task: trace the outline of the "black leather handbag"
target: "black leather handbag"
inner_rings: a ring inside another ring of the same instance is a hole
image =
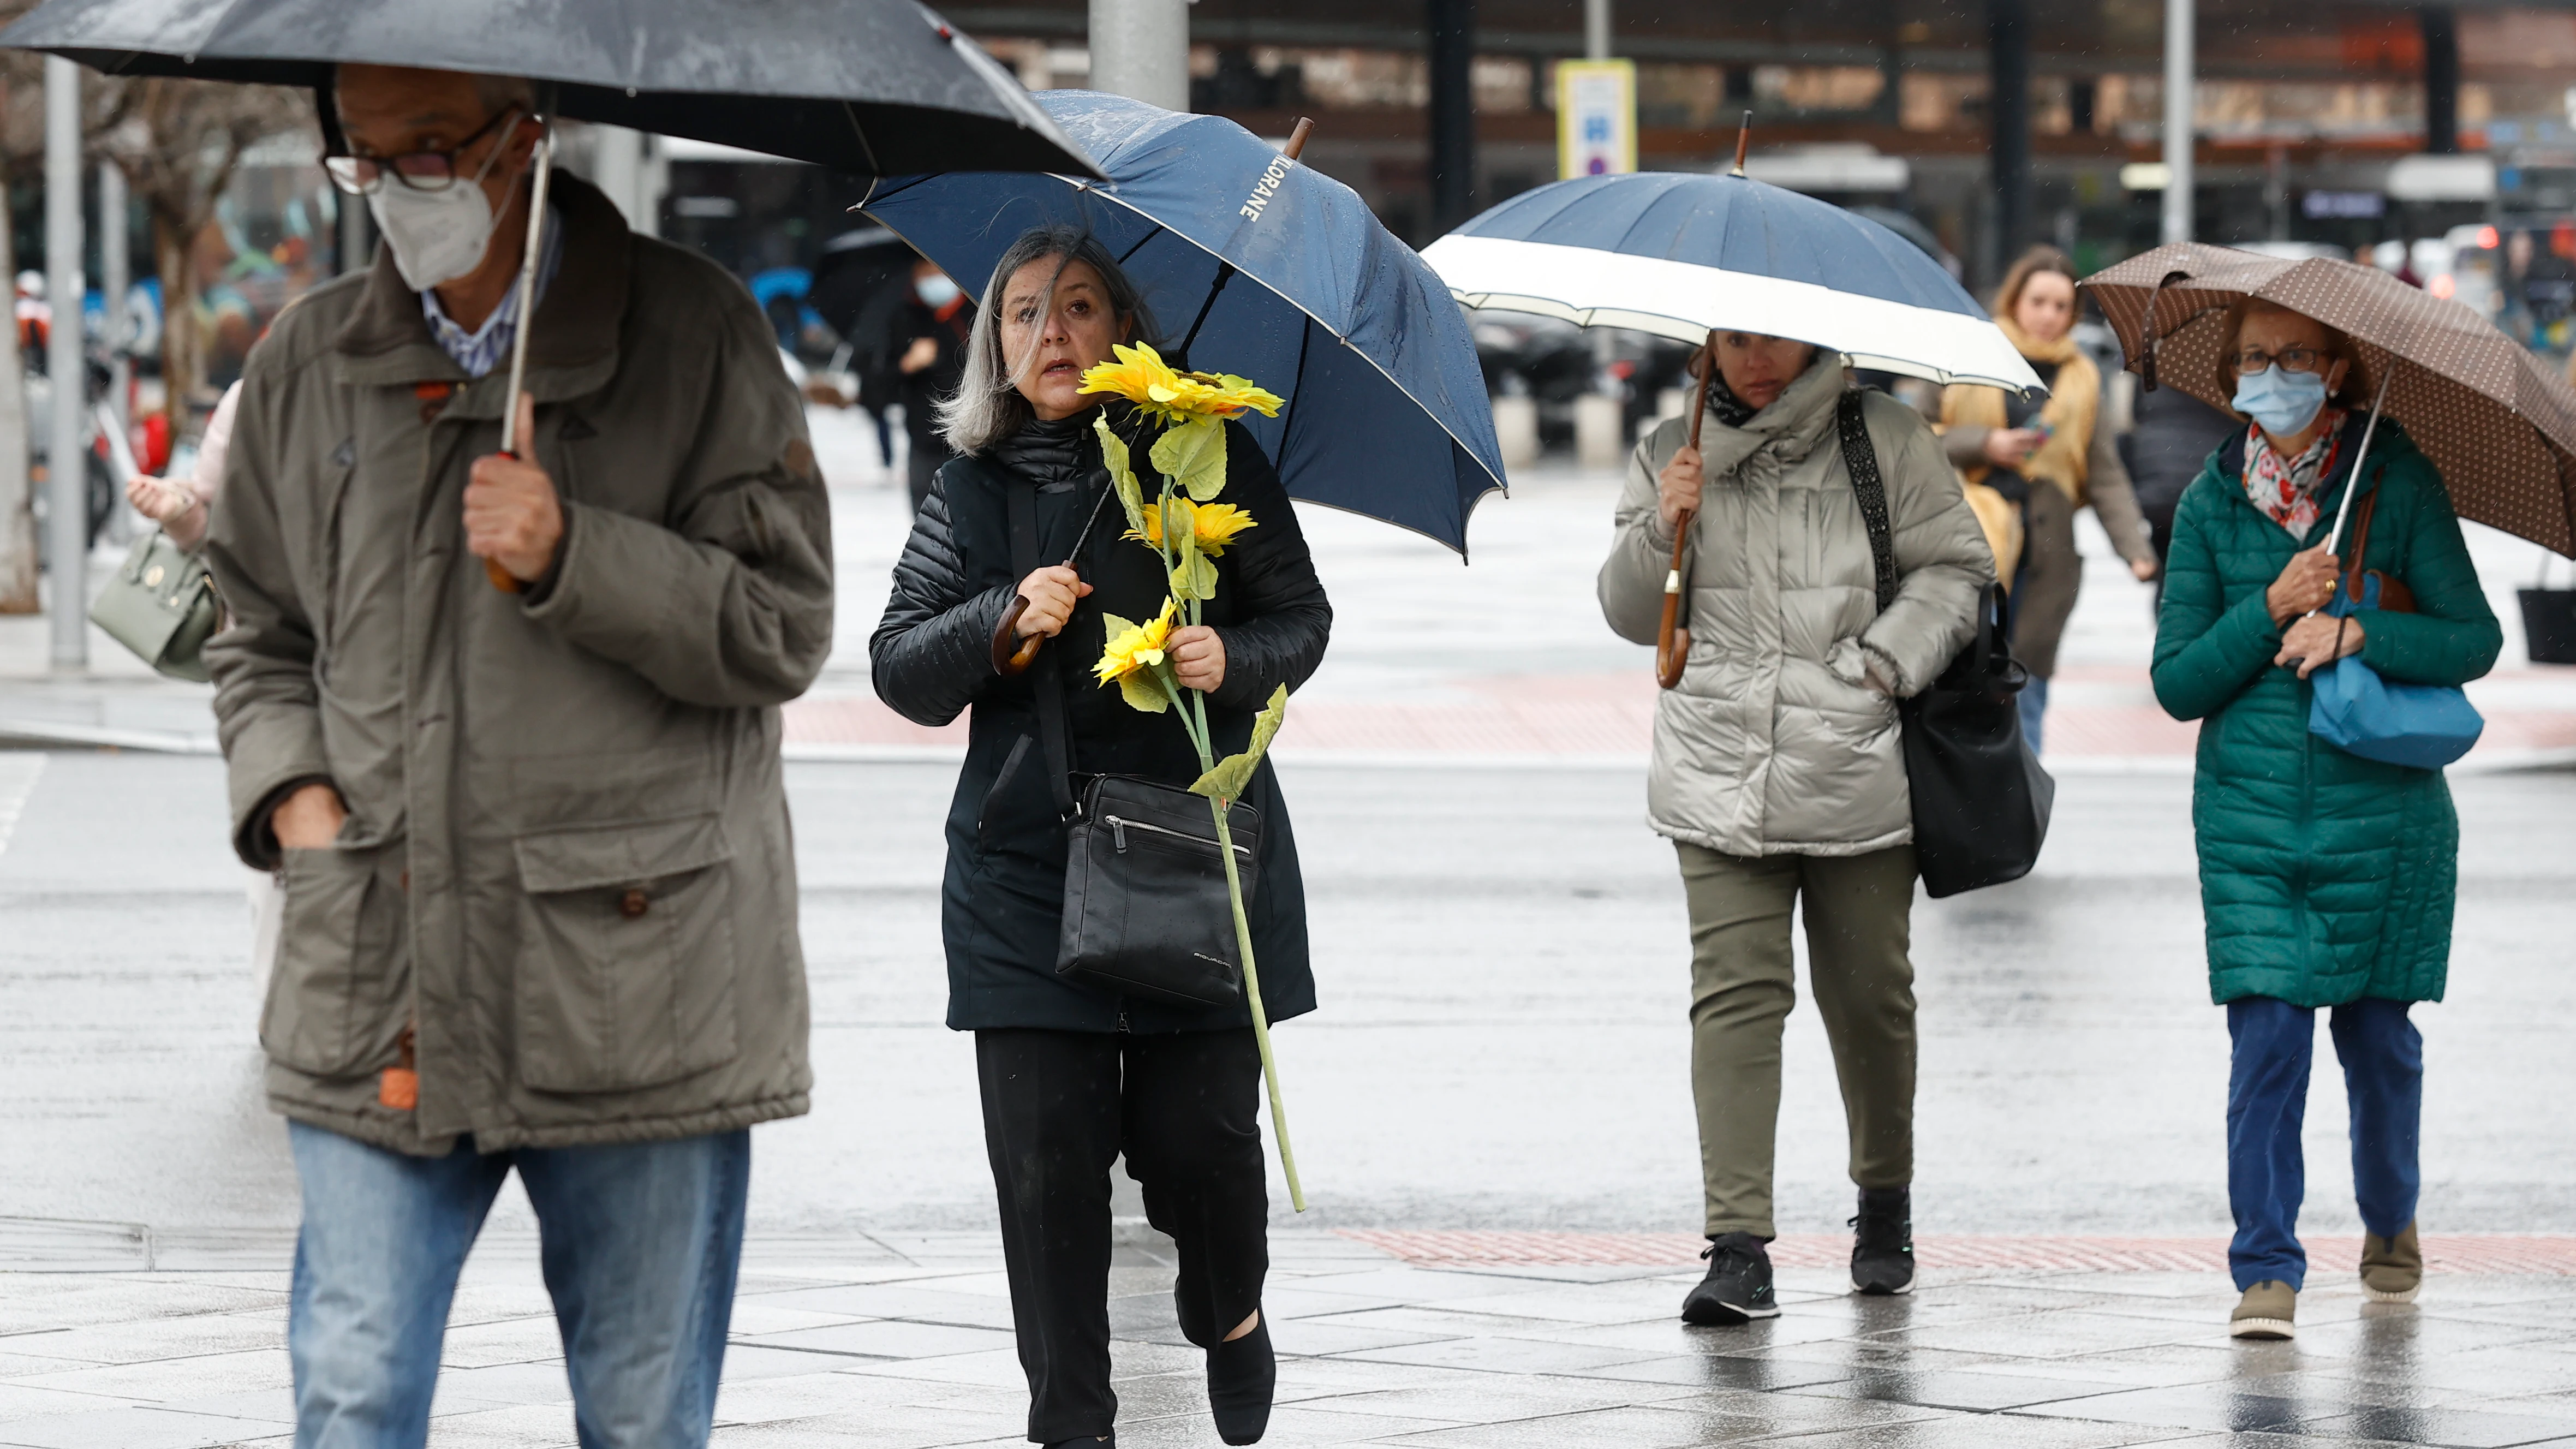
[[[2055,787],[2021,734],[2017,698],[2029,675],[2010,655],[2004,590],[1990,583],[1980,596],[1975,636],[1926,689],[1898,703],[1909,786],[1918,872],[1930,897],[1940,898],[2021,878],[2032,869],[2045,842]],[[1878,606],[1883,612],[1899,591],[1886,493],[1863,417],[1861,394],[1853,390],[1838,400],[1837,423],[1843,456],[1871,544]]]
[[[1030,674],[1050,790],[1068,830],[1068,854],[1056,973],[1124,995],[1202,1006],[1230,1006],[1243,1000],[1243,975],[1222,852],[1210,801],[1182,787],[1131,775],[1093,775],[1075,797],[1075,769],[1066,717],[1061,648],[1041,650]],[[1023,578],[1038,566],[1033,487],[1015,478],[1007,494],[1015,571]],[[1259,812],[1237,801],[1229,808],[1228,823],[1246,906],[1256,897]]]

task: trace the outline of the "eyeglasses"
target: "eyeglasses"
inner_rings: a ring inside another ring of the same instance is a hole
[[[334,186],[351,195],[371,195],[381,190],[388,174],[408,189],[425,192],[443,192],[459,179],[458,158],[505,122],[524,115],[521,106],[505,106],[451,150],[422,151],[389,157],[348,154],[323,156],[322,163]],[[497,159],[501,148],[496,146],[472,179],[480,181]]]
[[[2247,349],[2234,354],[2232,361],[2239,375],[2250,376],[2261,373],[2276,362],[2284,371],[2311,374],[2321,372],[2333,360],[2330,354],[2302,346],[2292,346],[2274,354],[2257,349]]]

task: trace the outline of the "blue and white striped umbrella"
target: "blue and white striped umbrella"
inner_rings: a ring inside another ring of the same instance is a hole
[[[2039,387],[2038,378],[1982,307],[1938,264],[1895,232],[1837,206],[1737,175],[1645,172],[1583,177],[1543,186],[1489,209],[1430,246],[1422,254],[1464,306],[1533,312],[1591,325],[1636,329],[1697,344],[1712,330],[1737,330],[1792,338],[1842,353],[1850,365],[1950,383],[1980,383],[2017,391]]]

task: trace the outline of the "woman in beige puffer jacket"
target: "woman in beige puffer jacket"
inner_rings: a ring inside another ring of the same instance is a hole
[[[1918,413],[1879,393],[1862,394],[1862,416],[1886,490],[1899,592],[1879,611],[1871,546],[1837,436],[1840,359],[1782,339],[1720,332],[1699,452],[1686,448],[1687,420],[1666,421],[1637,446],[1598,591],[1607,621],[1638,644],[1655,641],[1678,512],[1696,507],[1684,569],[1690,642],[1681,683],[1658,700],[1649,788],[1650,825],[1677,842],[1693,932],[1693,1077],[1699,1117],[1711,1270],[1682,1306],[1687,1322],[1730,1325],[1776,1314],[1765,1245],[1774,1235],[1771,1185],[1782,1025],[1795,997],[1790,918],[1803,897],[1816,1000],[1834,1049],[1851,1129],[1851,1176],[1861,1191],[1853,1281],[1858,1292],[1904,1292],[1912,1283],[1909,1200],[1914,1047],[1908,920],[1915,879],[1910,801],[1895,700],[1922,691],[1969,639],[1978,596],[1995,575],[1992,554],[1935,437]]]

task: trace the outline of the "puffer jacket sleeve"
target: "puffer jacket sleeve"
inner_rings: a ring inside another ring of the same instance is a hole
[[[1017,590],[1013,583],[977,590],[970,586],[957,540],[948,484],[957,471],[952,465],[931,488],[896,566],[888,606],[869,644],[873,681],[880,700],[910,721],[929,726],[946,725],[963,712],[983,686],[998,678],[991,661],[991,639]]]
[[[1281,684],[1294,692],[1318,669],[1328,644],[1332,613],[1289,496],[1267,458],[1243,427],[1228,424],[1228,494],[1256,518],[1257,526],[1241,535],[1226,555],[1241,623],[1217,628],[1226,662],[1224,681],[1209,697],[1215,704],[1231,708],[1259,708]]]
[[[1606,622],[1615,634],[1633,644],[1657,644],[1665,582],[1670,569],[1674,534],[1663,522],[1658,504],[1660,470],[1678,450],[1685,437],[1682,422],[1670,421],[1651,431],[1632,452],[1627,478],[1614,515],[1614,535],[1611,550],[1597,577],[1597,592]]]
[[[1864,393],[1864,414],[1888,494],[1892,541],[1900,583],[1897,595],[1860,636],[1861,647],[1902,698],[1925,689],[1972,636],[1979,593],[1996,577],[1991,550],[1938,439],[1917,412],[1883,393]]]
[[[630,667],[674,700],[714,707],[763,707],[794,699],[810,685],[831,652],[833,581],[829,501],[806,434],[801,398],[779,364],[774,334],[749,295],[734,287],[709,289],[707,328],[714,353],[695,441],[662,520],[566,502],[564,547],[553,579],[529,599],[526,612],[584,648]]]
[[[2282,630],[2270,617],[2264,588],[2255,588],[2230,606],[2226,601],[2226,577],[2218,550],[2213,512],[2227,501],[2219,490],[2225,485],[2212,465],[2186,491],[2180,503],[2167,555],[2164,591],[2151,663],[2151,681],[2159,704],[2178,721],[2204,718],[2220,712],[2269,666],[2278,650]]]
[[[234,423],[224,502],[213,513],[204,552],[229,618],[229,624],[205,649],[216,690],[214,710],[227,767],[234,845],[241,860],[256,869],[275,869],[279,850],[268,828],[268,808],[285,785],[331,776],[322,736],[316,675],[317,633],[290,563],[276,494],[285,467],[277,443],[277,416],[290,381],[280,376],[279,348],[264,345],[251,352]]]

